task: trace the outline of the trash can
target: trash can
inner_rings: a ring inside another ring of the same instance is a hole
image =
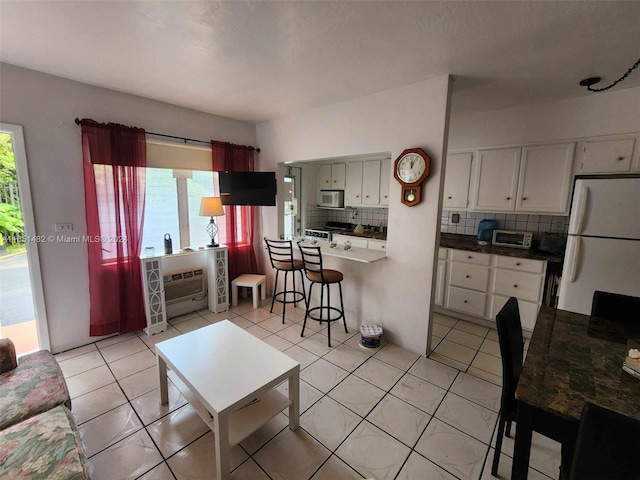
[[[380,338],[383,332],[382,326],[378,325],[361,325],[360,329],[362,337],[360,343],[363,347],[370,348],[376,348],[380,346]]]

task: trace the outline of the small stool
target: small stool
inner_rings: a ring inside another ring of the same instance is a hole
[[[307,306],[301,336],[303,336],[306,325],[307,318],[318,321],[322,324],[323,320],[327,322],[327,326],[328,346],[331,347],[331,341],[330,334],[332,322],[342,319],[344,325],[345,333],[348,333],[344,311],[341,283],[343,279],[343,274],[337,270],[325,269],[323,267],[321,250],[319,246],[310,247],[308,246],[303,246],[297,243],[301,253],[306,276],[310,282],[309,292],[307,298]],[[317,283],[320,283],[321,289],[320,306],[310,308],[312,287]],[[330,295],[330,285],[338,283],[340,298],[340,308],[331,306]],[[326,286],[327,295],[326,306],[324,303],[324,292]],[[332,319],[332,313],[337,314]]]
[[[266,275],[250,274],[242,274],[231,282],[232,290],[232,306],[238,306],[238,287],[248,287],[252,288],[253,309],[258,309],[258,288],[261,287],[261,301],[266,299],[265,285],[266,279]]]

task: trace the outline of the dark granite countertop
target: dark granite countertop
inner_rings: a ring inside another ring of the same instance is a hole
[[[440,247],[480,252],[490,254],[494,254],[512,257],[533,259],[536,260],[545,260],[552,263],[562,263],[564,259],[563,255],[556,255],[544,252],[534,249],[527,250],[507,247],[485,246],[475,244],[475,236],[471,235],[449,234],[443,232],[440,237]]]
[[[539,313],[515,396],[527,404],[571,421],[579,421],[583,405],[588,401],[640,420],[640,380],[623,371],[622,365],[627,353],[627,339],[640,338],[640,325],[608,320],[542,306]]]

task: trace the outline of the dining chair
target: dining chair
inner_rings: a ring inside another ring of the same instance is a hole
[[[607,318],[608,320],[624,322],[640,322],[640,297],[637,297],[601,291],[595,291],[593,297],[591,313],[592,316]]]
[[[583,408],[580,423],[570,476],[570,480],[597,480],[606,479],[627,480],[640,478],[640,421],[588,402]]]
[[[503,384],[495,450],[491,472],[493,476],[497,476],[502,443],[506,425],[506,436],[511,437],[511,423],[517,420],[517,412],[518,404],[515,393],[519,378],[522,371],[524,352],[524,342],[518,304],[516,297],[511,297],[505,304],[496,316],[497,329],[502,362]]]

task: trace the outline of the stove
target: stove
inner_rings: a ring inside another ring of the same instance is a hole
[[[331,234],[334,232],[343,232],[352,230],[351,224],[342,222],[328,222],[324,227],[314,228],[305,229],[305,236],[319,240],[327,241],[331,241]]]

